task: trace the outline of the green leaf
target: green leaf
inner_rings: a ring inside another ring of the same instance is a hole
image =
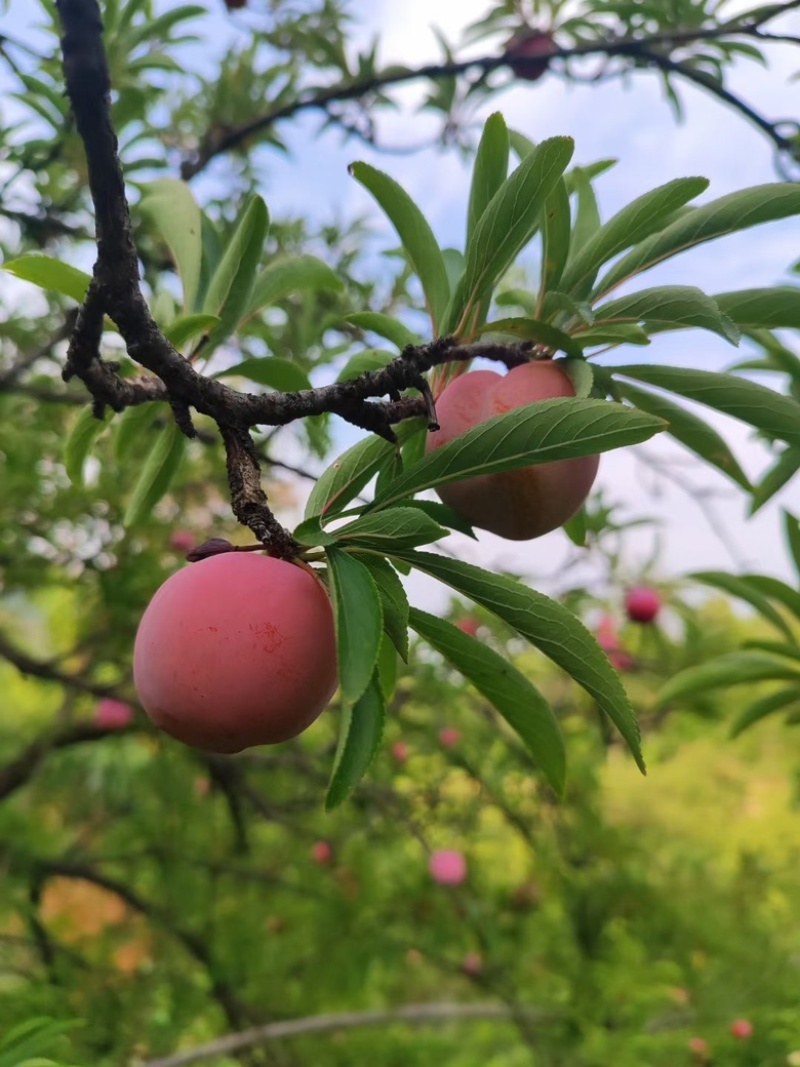
[[[656,695],[656,701],[659,706],[715,689],[768,680],[785,680],[800,681],[800,667],[792,668],[785,660],[754,652],[739,651],[721,656],[699,666],[690,668],[673,677]]]
[[[588,296],[600,267],[614,256],[661,229],[672,213],[705,190],[710,182],[701,176],[673,180],[635,199],[599,228],[583,245],[578,247],[563,276],[560,287],[578,297]]]
[[[359,442],[345,452],[328,467],[318,480],[311,493],[305,509],[305,517],[321,515],[330,517],[344,510],[347,504],[365,487],[385,461],[396,451],[396,447],[382,438],[371,436]],[[424,424],[422,420],[408,420],[397,428],[397,434],[400,444],[412,437]]]
[[[520,317],[511,317],[484,324],[475,331],[479,335],[490,333],[506,334],[516,337],[534,341],[551,349],[563,351],[573,356],[580,358],[582,354],[581,346],[573,341],[570,335],[551,325],[532,318]]]
[[[764,595],[781,604],[800,621],[800,593],[784,582],[771,576],[758,574],[749,574],[744,577],[748,584]]]
[[[90,275],[68,264],[47,255],[36,253],[30,253],[6,262],[2,269],[21,279],[32,283],[47,291],[58,292],[82,303],[91,280]]]
[[[787,711],[800,701],[797,687],[787,687],[770,694],[756,701],[740,714],[731,727],[729,736],[732,740],[737,737],[750,727],[773,713]]]
[[[336,382],[342,382],[354,379],[366,372],[385,368],[396,357],[395,353],[379,349],[366,349],[355,354],[344,366],[337,377]]]
[[[267,208],[261,196],[254,196],[240,215],[236,226],[219,263],[214,271],[209,283],[202,311],[220,316],[221,324],[210,335],[206,353],[210,353],[235,330],[243,316],[252,292],[256,270],[261,257],[269,223]]]
[[[353,791],[365,774],[379,747],[383,732],[385,717],[385,704],[376,671],[363,694],[353,705],[343,707],[337,751],[325,802],[325,810],[331,811],[341,804]]]
[[[350,542],[352,546],[387,552],[394,548],[412,548],[431,543],[449,535],[449,531],[419,509],[408,507],[394,507],[384,511],[368,513],[344,527],[339,528],[335,533],[339,542]]]
[[[323,261],[312,255],[303,255],[294,257],[275,260],[255,276],[249,299],[242,318],[247,319],[261,310],[274,304],[292,292],[301,291],[341,291],[344,287],[342,280],[332,268]]]
[[[345,320],[365,330],[373,332],[395,344],[400,351],[410,345],[414,346],[420,344],[420,338],[399,321],[385,314],[374,312],[356,312],[346,316]]]
[[[633,403],[639,409],[664,420],[669,424],[666,432],[706,462],[715,467],[747,491],[751,489],[749,480],[725,441],[715,430],[689,411],[662,396],[623,382],[616,381],[615,386],[621,395]]]
[[[509,134],[502,115],[498,111],[489,116],[484,126],[475,159],[469,197],[466,240],[465,247],[469,248],[476,228],[487,207],[498,190],[507,179],[509,159]]]
[[[176,349],[181,349],[186,342],[198,335],[209,334],[221,321],[218,316],[204,313],[196,313],[176,318],[167,326],[163,330],[165,336]]]
[[[439,501],[423,499],[404,500],[404,506],[422,511],[438,524],[464,534],[472,539],[477,540],[473,526],[454,509]]]
[[[753,382],[730,375],[692,369],[653,365],[627,365],[605,369],[614,374],[633,379],[670,391],[729,415],[757,428],[778,439],[794,445],[800,445],[800,404],[785,396]]]
[[[404,661],[408,660],[408,642],[409,604],[402,582],[393,567],[383,557],[365,553],[358,558],[369,570],[376,584],[382,605],[385,631]]]
[[[527,155],[500,188],[485,209],[467,249],[465,271],[448,308],[442,333],[457,332],[464,317],[490,294],[497,282],[536,232],[544,206],[572,156],[574,145],[570,138],[556,137],[543,142]]]
[[[537,689],[508,661],[483,643],[469,636],[448,622],[417,609],[411,609],[410,620],[412,627],[465,677],[492,705],[521,738],[553,788],[559,795],[563,793],[565,778],[565,754],[563,738],[557,721],[548,703]]]
[[[596,198],[589,173],[586,168],[575,166],[565,178],[568,192],[574,192],[577,197],[577,207],[570,246],[573,257],[578,255],[580,251],[590,241],[601,226],[601,221]],[[567,270],[569,270],[570,264],[568,259]]]
[[[449,284],[441,251],[429,225],[417,206],[400,185],[384,173],[363,162],[352,163],[348,170],[374,197],[395,227],[412,267],[420,280],[425,297],[427,309],[432,321],[434,336],[441,334],[442,319],[449,300]]]
[[[200,210],[189,186],[185,182],[165,177],[143,186],[143,195],[139,205],[141,211],[150,217],[172,253],[183,287],[183,306],[185,311],[191,311],[196,305],[199,289],[202,254],[202,218]],[[208,309],[216,313],[218,308]]]
[[[377,672],[381,693],[386,702],[392,701],[396,689],[398,670],[398,653],[392,641],[384,630],[382,636],[378,659]]]
[[[751,516],[778,493],[797,473],[800,468],[800,447],[788,447],[782,451],[775,463],[762,477],[759,483],[754,487],[750,511]]]
[[[798,576],[800,576],[800,521],[791,513],[787,510],[783,510],[783,518],[784,532],[789,550],[793,560]]]
[[[158,416],[158,406],[152,403],[146,403],[125,409],[114,421],[114,452],[117,463],[121,465],[126,458],[133,444],[144,439],[152,440],[151,429]]]
[[[557,182],[544,207],[543,242],[539,300],[540,304],[546,293],[559,287],[569,256],[571,245],[571,221],[569,197],[563,177]]]
[[[722,311],[741,327],[753,329],[766,328],[800,328],[800,287],[785,287],[778,287],[742,290],[717,294],[713,298]]]
[[[167,491],[180,465],[185,449],[187,440],[174,422],[170,422],[164,429],[160,430],[146,458],[123,518],[123,526],[128,528],[137,524],[155,505]]]
[[[693,572],[689,577],[694,580],[721,590],[747,602],[758,611],[761,616],[782,632],[789,640],[794,641],[794,636],[791,629],[784,618],[750,580],[749,576],[736,576],[726,572],[712,571]]]
[[[345,700],[350,703],[357,701],[365,692],[376,666],[383,623],[381,602],[376,584],[368,568],[352,555],[335,547],[327,547],[326,553],[331,581],[331,592],[335,617],[340,686]]]
[[[729,194],[699,207],[688,209],[664,230],[646,239],[615,264],[595,288],[595,296],[603,295],[625,280],[681,252],[705,242],[764,223],[800,213],[800,187],[795,183],[773,183],[754,187]]]
[[[601,400],[560,398],[530,404],[489,419],[430,453],[395,479],[375,501],[374,506],[383,508],[425,489],[474,476],[494,473],[562,459],[595,454],[648,439],[665,427],[660,420],[617,404]]]
[[[651,344],[650,337],[643,328],[635,324],[623,323],[619,324],[604,324],[600,326],[589,328],[572,334],[572,341],[583,349],[598,346],[629,344],[644,346]]]
[[[271,357],[250,358],[214,374],[213,378],[242,377],[248,380],[282,392],[293,392],[311,389],[312,385],[305,371],[295,363],[282,357],[270,356]]]
[[[632,752],[640,768],[644,771],[638,727],[625,691],[606,655],[583,624],[565,607],[505,575],[488,572],[467,563],[428,553],[405,551],[395,554],[401,559],[450,586],[501,618],[564,670],[593,697],[619,730]]]
[[[293,538],[302,545],[310,547],[324,546],[336,544],[338,540],[337,533],[324,530],[322,526],[320,516],[314,516],[303,521],[293,530]]]
[[[80,413],[67,439],[64,450],[64,463],[67,474],[73,485],[80,486],[85,483],[83,478],[85,461],[95,441],[101,433],[108,425],[113,413],[106,409],[103,419],[95,418],[91,405],[84,408]]]
[[[586,547],[588,530],[586,507],[581,507],[577,513],[563,525],[563,530],[574,544],[579,547]]]
[[[723,315],[712,299],[697,288],[685,286],[659,286],[616,299],[595,308],[597,326],[610,322],[623,322],[646,323],[650,333],[666,329],[680,329],[690,327],[699,327],[713,331],[732,343],[738,344],[739,334],[734,324]]]

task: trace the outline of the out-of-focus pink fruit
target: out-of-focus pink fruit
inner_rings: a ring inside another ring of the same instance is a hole
[[[478,952],[468,952],[465,956],[462,962],[462,969],[465,974],[472,976],[480,974],[483,969],[483,958]]]
[[[134,720],[134,710],[129,704],[110,698],[104,698],[99,701],[95,709],[94,718],[95,725],[108,730],[121,729],[129,725]]]
[[[171,533],[169,539],[170,546],[176,551],[184,554],[190,551],[195,545],[197,541],[196,537],[190,532],[185,530],[176,530]]]
[[[533,82],[541,78],[548,68],[554,45],[553,39],[549,32],[528,27],[525,27],[515,33],[505,46],[505,53],[511,69],[518,78]],[[514,62],[522,59],[525,62]]]
[[[391,749],[392,758],[399,764],[404,764],[407,760],[410,754],[409,746],[404,741],[397,741],[392,744]]]
[[[320,865],[328,865],[331,861],[333,857],[333,851],[329,842],[324,840],[314,843],[311,849],[311,856],[314,862]]]
[[[473,637],[477,635],[479,624],[477,620],[473,617],[467,617],[460,620],[456,623],[457,628],[467,635]]]
[[[445,727],[438,732],[439,740],[443,747],[448,748],[456,746],[461,741],[461,732],[457,729],[453,727]]]
[[[639,586],[629,590],[625,598],[625,606],[628,617],[632,622],[646,624],[654,621],[661,607],[661,598],[655,590],[646,586]]]
[[[633,657],[623,650],[608,653],[609,659],[613,667],[620,672],[624,672],[632,670],[635,664]]]
[[[249,746],[283,742],[306,730],[328,704],[338,683],[332,606],[324,588],[307,570],[278,559],[255,554],[225,553],[188,565],[168,578],[153,597],[140,623],[134,647],[134,680],[141,703],[155,724],[170,735],[197,748],[224,753],[238,752]]]
[[[603,615],[599,621],[595,633],[596,639],[601,648],[607,652],[613,651],[619,647],[619,637],[616,624],[610,615]]]
[[[432,853],[429,862],[429,871],[434,881],[441,885],[461,885],[467,878],[467,861],[461,852],[454,850],[437,850]]]
[[[747,1019],[736,1019],[731,1023],[730,1032],[733,1037],[740,1040],[745,1040],[750,1038],[753,1033],[753,1026]]]
[[[710,1053],[710,1047],[707,1041],[700,1037],[692,1037],[688,1043],[688,1049],[692,1052],[693,1056],[701,1062],[705,1062],[709,1059]]]

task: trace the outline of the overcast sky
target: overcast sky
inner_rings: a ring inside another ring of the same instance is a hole
[[[770,143],[744,120],[698,89],[680,87],[688,118],[677,124],[655,76],[642,74],[626,89],[616,82],[596,87],[568,85],[555,76],[502,93],[485,112],[501,109],[509,125],[537,141],[554,134],[569,134],[576,140],[575,163],[614,156],[620,164],[599,179],[596,186],[604,218],[638,195],[672,178],[696,174],[707,176],[712,186],[699,202],[746,186],[777,180]],[[778,523],[780,504],[800,512],[800,479],[751,521],[746,519],[746,501],[726,480],[707,469],[682,468],[693,485],[707,489],[706,500],[727,532],[725,546],[695,502],[672,484],[654,477],[635,455],[683,460],[688,455],[680,447],[661,442],[603,456],[599,481],[609,499],[628,507],[630,515],[655,515],[663,518],[662,554],[655,578],[677,576],[695,568],[742,566],[784,576],[791,574]],[[314,136],[320,117],[308,114],[291,134],[289,159],[270,152],[263,190],[274,213],[312,214],[322,220],[367,214],[388,249],[397,238],[364,189],[347,176],[347,163],[364,158],[399,180],[425,211],[442,245],[462,246],[470,165],[454,151],[402,156],[378,153],[358,143],[341,144],[341,135]],[[787,282],[786,268],[800,256],[800,221],[788,219],[697,249],[645,275],[637,286],[671,283],[694,284],[709,292]],[[487,10],[479,0],[353,0],[357,36],[364,41],[377,29],[382,33],[381,60],[413,64],[441,59],[430,25],[436,24],[454,41],[464,26]],[[478,544],[454,534],[447,544],[465,558],[537,576],[537,584],[548,589],[547,575],[563,563],[566,538],[559,532],[520,546],[483,533]],[[788,75],[800,65],[798,50],[778,46],[769,72],[745,62],[734,72],[731,87],[770,118],[795,117],[800,110],[798,83],[788,84]],[[740,355],[714,335],[685,330],[629,355],[707,369],[722,369]],[[380,119],[381,138],[388,145],[415,144],[434,131],[430,118],[415,111],[421,88],[410,86],[402,91],[405,109]],[[717,415],[711,421],[726,436],[749,475],[755,478],[767,463],[767,455],[744,425]],[[635,582],[654,545],[652,533],[631,534],[625,577]],[[228,17],[217,3],[220,38],[258,19],[259,0],[251,0],[250,10]],[[0,32],[14,32],[32,8],[17,2],[0,22]],[[800,33],[800,13],[784,19],[786,32]],[[438,598],[420,585],[417,597],[433,607]],[[339,436],[343,447],[354,438],[346,427]]]

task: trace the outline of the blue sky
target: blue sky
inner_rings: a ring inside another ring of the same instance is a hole
[[[751,185],[777,180],[770,146],[761,134],[699,89],[681,88],[687,119],[677,124],[656,78],[645,74],[632,79],[627,89],[617,82],[596,87],[567,85],[554,76],[501,94],[486,111],[501,109],[508,123],[534,140],[566,133],[576,139],[575,161],[582,164],[613,155],[620,164],[598,180],[597,191],[605,218],[637,195],[674,177],[699,174],[711,179],[711,188],[700,201]],[[322,220],[366,213],[376,230],[376,249],[394,247],[397,239],[364,190],[347,175],[347,164],[362,158],[385,170],[403,184],[427,214],[442,245],[461,245],[470,165],[455,152],[428,151],[412,156],[384,155],[357,143],[342,144],[340,134],[316,135],[320,117],[306,115],[290,134],[290,157],[265,152],[264,192],[273,213],[311,214]],[[675,576],[700,567],[733,566],[732,558],[696,504],[683,492],[657,478],[635,456],[684,461],[686,452],[662,441],[604,456],[599,481],[609,498],[627,506],[631,513],[663,517],[661,576]],[[645,275],[640,284],[678,283],[697,285],[708,292],[786,282],[785,269],[800,256],[800,220],[789,220],[758,228],[691,252]],[[353,1],[357,38],[365,43],[373,31],[382,31],[381,60],[416,64],[440,58],[430,24],[437,24],[454,40],[462,27],[487,10],[479,0],[407,0],[403,3]],[[790,571],[777,524],[780,503],[800,512],[800,484],[789,487],[754,520],[746,520],[745,500],[710,470],[689,468],[685,478],[705,490],[741,566],[787,576]],[[448,540],[453,550],[474,561],[530,574],[545,589],[564,578],[558,571],[566,555],[564,535],[557,533],[524,545],[514,545],[483,533],[477,546],[456,534]],[[799,83],[787,84],[788,75],[800,65],[796,50],[778,46],[769,72],[745,62],[734,71],[731,86],[769,117],[780,118],[800,112]],[[646,352],[646,358],[717,370],[736,360],[738,352],[710,334],[688,331],[660,338]],[[434,120],[416,111],[422,87],[411,85],[400,93],[405,108],[380,120],[381,135],[387,145],[415,143],[434,131]],[[768,457],[745,426],[717,415],[710,421],[727,436],[751,477],[764,468]],[[227,16],[215,2],[214,40],[246,34],[248,24],[259,21],[259,0],[251,0],[250,9]],[[627,573],[635,581],[653,546],[652,533],[631,534]],[[17,2],[0,22],[0,32],[13,33],[32,8]],[[786,31],[800,33],[799,12],[784,20]],[[339,439],[344,447],[353,437],[344,427]],[[422,600],[431,604],[429,587],[419,587]],[[639,348],[629,358],[642,358]]]

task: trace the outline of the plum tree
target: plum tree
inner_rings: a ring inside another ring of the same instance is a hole
[[[173,574],[158,590],[143,615],[134,645],[134,681],[142,704],[154,723],[168,734],[198,748],[225,753],[236,752],[253,745],[278,743],[292,738],[308,727],[328,704],[338,683],[333,616],[328,595],[319,580],[297,565],[261,555],[226,553],[194,563]]]
[[[645,624],[653,622],[658,614],[661,606],[661,599],[658,593],[650,587],[644,586],[632,587],[627,593],[625,599],[625,607],[628,618],[633,622]]]
[[[598,471],[599,456],[591,455],[470,478],[442,485],[437,491],[441,499],[474,525],[511,540],[528,540],[557,529],[575,514],[588,496]],[[576,395],[571,380],[555,360],[540,360],[515,367],[504,376],[489,370],[471,371],[452,380],[438,397],[436,410],[440,429],[428,435],[425,449],[433,451],[488,419],[534,402]]]

